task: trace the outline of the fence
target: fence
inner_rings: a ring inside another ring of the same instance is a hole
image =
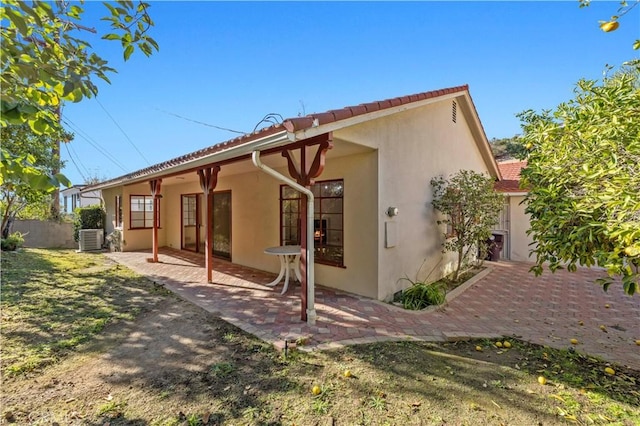
[[[70,223],[62,223],[50,221],[28,220],[17,220],[13,223],[12,232],[20,232],[27,235],[24,236],[24,247],[41,248],[78,248],[78,243],[74,241],[73,234],[73,225]]]

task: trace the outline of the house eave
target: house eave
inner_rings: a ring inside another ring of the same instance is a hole
[[[214,153],[187,161],[175,166],[165,168],[154,172],[144,173],[139,176],[129,178],[125,177],[115,179],[102,184],[91,186],[90,190],[101,190],[125,185],[129,185],[164,177],[170,174],[173,175],[207,166],[215,163],[229,160],[251,154],[254,151],[259,151],[286,145],[290,143],[294,140],[294,136],[285,130],[276,133],[252,140],[243,144],[234,146],[214,152]]]

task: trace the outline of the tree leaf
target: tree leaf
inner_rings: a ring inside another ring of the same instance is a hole
[[[127,45],[127,46],[124,51],[124,59],[126,62],[134,51],[134,46],[132,45]]]

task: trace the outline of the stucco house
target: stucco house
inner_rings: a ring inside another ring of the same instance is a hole
[[[309,298],[309,314],[313,316],[313,287],[316,283],[380,300],[388,300],[408,284],[401,277],[414,277],[422,264],[422,277],[431,270],[433,279],[451,271],[453,256],[442,255],[443,230],[430,203],[432,198],[430,179],[440,175],[447,176],[465,168],[483,172],[499,180],[500,174],[467,86],[464,85],[288,119],[281,123],[96,185],[88,189],[101,190],[107,213],[107,234],[118,228],[122,233],[123,251],[153,249],[155,261],[158,246],[204,252],[208,277],[218,257],[238,264],[271,272],[279,271],[278,259],[264,253],[265,247],[301,244],[303,278],[301,296]],[[308,197],[300,192],[309,187]]]
[[[60,196],[62,199],[61,205],[62,209],[61,210],[66,213],[72,213],[77,208],[101,204],[101,195],[99,190],[82,191],[88,185],[74,185],[60,191]]]
[[[509,160],[499,161],[498,165],[502,179],[496,182],[494,188],[505,196],[505,207],[500,217],[500,222],[495,228],[495,232],[504,235],[504,242],[503,249],[501,254],[502,258],[515,261],[532,261],[529,254],[533,240],[526,232],[529,228],[529,216],[525,212],[525,206],[523,202],[528,191],[520,186],[520,171],[528,165],[526,161],[511,159]]]

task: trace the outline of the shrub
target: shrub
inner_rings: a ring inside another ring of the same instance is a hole
[[[104,210],[101,206],[91,206],[78,208],[74,211],[75,217],[74,224],[74,240],[79,241],[79,231],[82,229],[104,229],[104,226],[106,218],[106,214]]]
[[[14,251],[20,247],[24,244],[24,234],[19,232],[15,232],[11,234],[6,238],[2,238],[0,243],[2,251]]]
[[[468,263],[471,258],[492,234],[492,227],[499,222],[499,215],[503,208],[503,196],[493,190],[494,182],[492,177],[470,170],[461,170],[449,179],[438,177],[431,180],[434,193],[432,204],[434,208],[443,214],[445,218],[436,222],[440,224],[446,224],[448,229],[444,233],[443,252],[453,251],[457,253],[457,261],[452,280],[456,280],[463,266]]]
[[[412,310],[420,310],[430,306],[443,304],[446,296],[446,289],[442,283],[438,282],[428,284],[421,282],[412,282],[412,286],[403,291],[401,300],[404,308]]]

